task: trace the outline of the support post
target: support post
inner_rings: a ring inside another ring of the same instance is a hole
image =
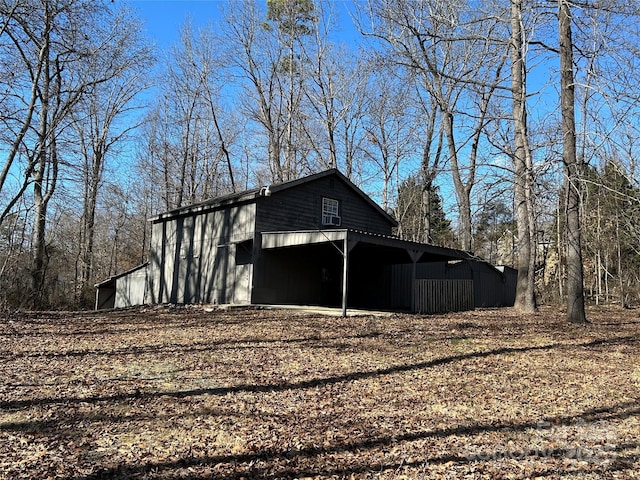
[[[348,284],[348,264],[349,248],[348,235],[345,235],[343,246],[343,268],[342,291],[342,316],[345,317],[347,316],[347,306]]]
[[[417,263],[422,253],[423,252],[412,250],[407,250],[412,262],[412,273],[410,294],[411,310],[412,313],[416,313],[416,301],[415,303],[416,289]]]
[[[412,273],[411,290],[410,295],[411,309],[411,313],[416,313],[416,304],[415,300],[416,294],[416,273],[417,269],[416,266],[416,262],[414,259],[412,262]]]

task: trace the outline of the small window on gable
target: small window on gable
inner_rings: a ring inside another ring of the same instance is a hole
[[[323,197],[322,200],[322,226],[340,226],[341,224],[340,209],[339,200]]]

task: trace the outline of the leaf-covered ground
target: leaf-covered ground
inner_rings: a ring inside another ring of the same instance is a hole
[[[28,314],[0,320],[0,479],[230,478],[631,478],[640,477],[640,321],[638,311],[590,311],[590,326],[566,325],[561,313],[546,309],[537,315],[521,316],[508,309],[435,316],[406,315],[335,317],[291,311],[256,310],[208,311],[195,308],[159,308],[103,313]]]

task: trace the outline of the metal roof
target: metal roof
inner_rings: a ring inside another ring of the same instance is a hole
[[[343,241],[358,243],[364,243],[379,246],[401,249],[413,252],[417,259],[424,254],[436,256],[443,259],[451,259],[483,261],[469,252],[460,250],[404,240],[397,237],[383,235],[349,229],[329,229],[325,230],[262,232],[262,249],[271,249],[320,243]]]
[[[114,275],[103,281],[94,285],[95,288],[99,288],[113,282],[118,279],[128,275],[138,270],[145,268],[149,265],[149,260],[128,270]]]

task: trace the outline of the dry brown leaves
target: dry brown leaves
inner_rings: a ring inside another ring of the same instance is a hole
[[[0,322],[1,383],[0,388],[0,479],[236,478],[635,478],[640,470],[640,318],[637,311],[590,311],[590,326],[567,325],[561,314],[548,308],[535,315],[520,315],[507,309],[438,316],[409,315],[332,317],[290,311],[246,310],[208,312],[197,308],[156,308],[106,313],[32,314]]]

